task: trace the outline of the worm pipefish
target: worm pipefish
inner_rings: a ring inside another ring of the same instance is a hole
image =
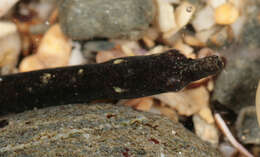
[[[216,73],[222,70],[224,63],[218,56],[210,56],[199,59],[188,59],[176,50],[170,50],[160,54],[145,56],[136,56],[114,59],[104,63],[83,65],[50,69],[0,76],[0,114],[11,112],[20,112],[32,109],[36,107],[40,108],[59,105],[75,103],[82,103],[100,99],[122,99],[142,97],[172,91],[179,91],[191,82]]]

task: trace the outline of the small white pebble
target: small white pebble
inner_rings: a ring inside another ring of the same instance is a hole
[[[90,135],[88,134],[82,134],[84,138],[85,137],[87,139],[89,139]]]
[[[180,4],[176,9],[175,14],[176,18],[176,22],[179,28],[181,28],[185,26],[190,20],[193,15],[193,14],[195,11],[195,6],[194,6],[191,4],[187,2],[184,2]]]
[[[74,49],[73,47],[69,61],[69,65],[79,65],[85,63],[85,60],[83,55],[81,51],[81,45],[79,43],[75,42],[73,42]]]
[[[162,153],[161,152],[160,157],[165,157],[165,154]]]
[[[207,1],[210,6],[214,8],[216,8],[225,3],[226,3],[226,0],[209,0]]]
[[[0,17],[1,17],[6,14],[9,10],[11,8],[20,0],[0,0]]]
[[[37,15],[38,13],[39,18],[43,19],[47,21],[48,16],[49,18],[50,11],[51,13],[55,5],[54,6],[52,1],[48,1],[44,0],[45,1],[42,1],[34,6],[35,8],[33,9],[37,10]]]
[[[159,27],[159,30],[162,32],[166,32],[171,30],[177,27],[177,25],[175,21],[174,10],[173,6],[170,4],[166,2],[159,0],[157,0],[158,12],[158,16],[157,23]]]
[[[204,118],[206,118],[205,115],[203,118],[199,115],[200,114],[196,114],[194,115],[193,116],[193,122],[196,135],[200,137],[201,139],[210,143],[214,145],[217,145],[219,142],[219,133],[217,128],[215,124],[214,123],[214,119],[212,123],[208,123],[209,119],[207,122],[206,119],[203,119]]]
[[[162,0],[162,1],[172,4],[179,4],[180,2],[180,0]]]
[[[17,28],[15,24],[11,22],[6,22],[0,21],[0,31],[1,29],[0,34],[0,38],[2,38],[8,35],[15,33],[17,30]]]
[[[211,6],[206,6],[206,7],[202,9],[197,12],[193,21],[192,22],[193,27],[194,27],[197,32],[199,31],[208,29],[214,26],[215,25],[214,12],[213,8],[209,7]]]

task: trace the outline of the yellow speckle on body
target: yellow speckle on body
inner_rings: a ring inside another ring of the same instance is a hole
[[[119,87],[113,87],[114,91],[117,93],[121,93],[126,91],[126,90]]]
[[[48,82],[51,78],[52,77],[50,73],[44,73],[41,77],[41,79],[42,83],[47,84]]]
[[[27,90],[27,91],[32,92],[32,87],[28,87]]]
[[[125,61],[124,59],[118,59],[114,61],[113,64],[119,64]]]
[[[83,74],[84,70],[85,69],[79,69],[78,72],[79,76],[81,74]]]

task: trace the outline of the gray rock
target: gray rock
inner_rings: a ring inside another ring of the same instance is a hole
[[[246,107],[241,110],[237,119],[236,123],[237,135],[240,141],[245,144],[260,144],[260,129],[258,125],[255,106],[249,106],[251,107]]]
[[[260,1],[258,0],[253,0],[246,2],[246,6],[244,12],[248,13],[247,14],[247,19],[246,23],[243,28],[243,31],[240,38],[242,44],[243,44],[249,47],[260,47],[260,26],[259,17],[260,5]]]
[[[213,100],[217,100],[217,101],[231,109],[237,113],[244,107],[254,105],[257,83],[260,77],[260,34],[259,11],[260,1],[254,0],[247,2],[243,11],[246,16],[247,14],[246,22],[244,25],[242,32],[240,36],[240,40],[235,44],[230,45],[226,45],[222,51],[222,53],[227,59],[227,63],[226,68],[222,71],[221,75],[217,79],[216,84],[213,95]]]
[[[155,8],[153,0],[89,0],[63,0],[59,8],[59,17],[61,26],[64,33],[68,35],[71,39],[81,40],[90,39],[96,37],[105,38],[103,37],[112,38],[123,38],[136,39],[140,38],[153,20],[155,15]]]
[[[107,41],[103,40],[105,41],[89,41],[85,43],[83,48],[83,52],[88,52],[95,51],[93,52],[101,51],[110,50],[115,47],[115,44],[113,42]]]
[[[0,140],[0,156],[15,156],[19,157],[24,156],[114,156],[151,156],[184,157],[221,157],[220,153],[208,144],[202,141],[192,133],[188,131],[180,124],[172,121],[165,117],[156,114],[139,112],[127,107],[111,105],[112,104],[103,104],[87,105],[71,105],[55,107],[32,111],[19,114],[2,117],[2,119],[7,119],[10,123],[1,129]]]
[[[11,35],[9,32],[9,35],[1,37],[0,40],[0,75],[5,75],[13,73],[16,71],[17,61],[18,63],[20,53],[22,48],[21,44],[22,42],[18,32],[11,32]],[[4,29],[6,28],[1,28]]]
[[[226,50],[221,53],[226,57],[227,61],[226,67],[221,73],[217,79],[213,95],[213,100],[217,101],[231,109],[237,113],[238,113],[240,109],[246,106],[251,106],[255,104],[255,97],[257,85],[260,77],[260,48],[255,48],[244,46],[238,44],[232,46]]]
[[[39,24],[33,25],[29,27],[29,32],[32,34],[39,35],[43,34],[49,29],[49,25],[48,25],[44,23],[45,24]]]
[[[95,41],[95,40],[93,41],[88,41],[84,44],[83,49],[83,54],[85,58],[87,61],[87,63],[92,64],[96,63],[96,53],[99,51],[104,51],[113,49],[115,46],[116,45],[112,42],[104,40],[103,41],[101,40]]]

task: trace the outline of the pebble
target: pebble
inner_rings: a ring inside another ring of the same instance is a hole
[[[17,28],[15,24],[11,22],[8,22],[0,21],[0,31],[1,29],[0,34],[0,38],[2,38],[8,35],[15,33],[17,30]]]
[[[20,0],[1,0],[0,3],[0,17],[4,16],[9,10],[10,9]]]
[[[168,9],[168,12],[166,13],[164,8],[160,8],[158,15],[164,17],[163,20],[163,21],[158,20],[160,26],[161,25],[166,25],[170,26],[170,23],[173,23],[172,21],[174,21],[174,23],[169,30],[165,31],[162,32],[164,32],[163,37],[164,40],[171,40],[172,37],[174,37],[174,35],[189,23],[192,18],[193,14],[195,13],[196,7],[196,6],[191,3],[184,1],[186,2],[182,2],[175,10],[173,15],[172,10]],[[175,18],[168,18],[172,16]],[[170,7],[173,7],[171,4]],[[157,0],[159,1],[161,0]]]
[[[236,8],[230,3],[226,3],[220,6],[215,9],[215,20],[217,24],[226,25],[227,25],[231,24],[235,22],[239,16],[239,12],[237,8]]]
[[[40,35],[45,33],[49,28],[49,25],[44,23],[45,24],[36,24],[29,27],[29,32],[32,34]]]
[[[216,8],[225,3],[226,3],[226,0],[209,0],[207,1],[210,6],[214,8]]]
[[[193,116],[193,121],[196,134],[203,140],[208,142],[214,145],[217,145],[219,142],[219,133],[217,128],[214,123],[208,124],[210,123],[208,123],[198,115],[196,114],[194,115]]]
[[[185,1],[186,2],[182,2],[176,9],[175,14],[176,18],[176,22],[178,26],[179,29],[183,27],[188,24],[188,23],[192,17],[195,12],[195,6],[190,3],[189,3]]]
[[[256,2],[249,4],[248,6],[247,4],[247,8],[244,10],[249,13],[248,14],[245,18],[245,20],[241,22],[244,23],[242,26],[243,27],[241,35],[239,37],[239,41],[240,39],[242,44],[249,46],[247,47],[260,47],[260,37],[259,39],[260,33],[260,25],[259,14],[258,14],[260,10],[259,4]],[[256,7],[257,6],[259,7]]]
[[[237,113],[238,113],[240,109],[246,106],[251,106],[255,105],[255,98],[257,85],[260,77],[260,48],[253,48],[239,44],[236,44],[221,52],[227,59],[226,67],[225,68],[218,77],[215,83],[215,87],[212,99],[224,105]]]
[[[19,57],[21,49],[21,40],[19,35],[18,32],[15,31],[10,34],[8,33],[10,35],[3,36],[0,39],[0,75],[3,75],[12,73],[16,71],[16,67]]]
[[[83,48],[84,50],[83,49],[84,53],[86,53],[92,51],[96,52],[99,51],[111,50],[112,49],[115,47],[115,44],[112,42],[107,41],[103,40],[103,41],[98,40],[96,41],[89,41],[85,43]]]
[[[213,99],[224,105],[239,114],[239,110],[247,106],[255,106],[255,98],[257,85],[260,77],[260,37],[259,39],[260,34],[259,27],[260,27],[259,16],[259,10],[257,2],[253,2],[247,5],[246,5],[243,11],[248,13],[243,25],[241,32],[239,36],[239,40],[234,44],[226,45],[219,52],[225,57],[227,61],[225,69],[221,73],[218,78],[217,78],[213,95]]]
[[[39,60],[35,54],[33,55],[31,55],[24,58],[20,64],[19,69],[20,72],[24,72],[36,70],[40,70],[45,68],[45,67]]]
[[[59,6],[59,16],[61,27],[65,34],[72,39],[79,40],[83,40],[95,38],[117,38],[138,39],[142,37],[142,36],[149,27],[149,26],[153,21],[155,14],[155,5],[153,1],[149,0],[130,0],[97,0],[93,1],[79,0],[64,0]]]
[[[180,2],[180,0],[161,0],[172,4],[179,4]]]
[[[194,50],[190,45],[186,44],[180,39],[181,40],[176,41],[173,47],[173,48],[178,50],[184,55],[189,58],[191,58],[195,59],[196,57],[195,52],[194,54]]]
[[[203,42],[200,41],[197,37],[190,35],[184,35],[183,39],[184,37],[184,42],[191,46],[197,47],[201,47],[205,46]]]
[[[237,149],[233,147],[228,143],[221,143],[219,146],[219,150],[220,150],[224,157],[232,157],[236,156],[237,152],[238,153]]]
[[[63,34],[60,28],[60,25],[56,24],[51,27],[50,28],[45,34],[38,49],[37,54],[38,59],[46,65],[48,65],[48,67],[53,67],[66,66],[68,63],[71,52],[72,45],[68,38]]]
[[[30,111],[19,114],[2,117],[8,121],[8,126],[1,128],[0,141],[0,156],[4,157],[11,156],[58,156],[87,156],[115,156],[158,156],[159,153],[160,156],[205,157],[221,157],[220,152],[183,127],[181,124],[159,115],[145,112],[136,111],[128,107],[105,104],[80,104],[75,105],[71,105],[47,108],[38,110]]]
[[[84,43],[82,52],[84,57],[86,61],[86,63],[90,64],[92,63],[96,63],[96,56],[100,54],[98,53],[101,52],[112,50],[114,47],[115,49],[115,44],[112,42],[105,40],[94,40],[92,41],[88,41],[85,43]],[[104,54],[106,53],[101,53]]]
[[[79,65],[84,64],[86,63],[86,59],[85,59],[81,50],[81,47],[80,43],[77,42],[73,42],[73,47],[71,53],[71,54],[68,65]]]
[[[206,88],[207,87],[200,86],[200,87],[192,89],[187,90],[183,90],[179,92],[173,92],[165,93],[152,96],[154,97],[157,99],[158,99],[164,103],[177,110],[180,115],[190,116],[198,112],[205,107],[207,107],[209,104],[209,94]]]
[[[241,33],[245,26],[246,19],[247,17],[242,15],[240,16],[239,16],[237,20],[232,24],[231,23],[231,28],[234,36],[237,41],[241,40],[240,39],[240,37]]]
[[[203,108],[199,111],[198,115],[209,124],[213,124],[215,122],[210,108],[208,106]]]
[[[161,0],[156,0],[157,4],[158,15],[157,18],[157,23],[158,27],[161,32],[165,32],[170,31],[177,28],[176,20],[175,19],[174,10],[173,6],[169,3]]]
[[[260,128],[259,128],[256,114],[256,110],[255,106],[250,106],[248,107],[244,107],[244,108],[240,110],[236,123],[236,125],[237,135],[240,141],[245,144],[260,144]]]
[[[110,51],[99,51],[96,56],[96,63],[100,63],[108,61],[113,59],[123,57],[124,57],[128,56],[121,51],[117,50],[112,50]]]
[[[62,32],[59,25],[55,24],[56,25],[51,26],[42,39],[42,40],[35,55],[31,56],[29,56],[30,58],[25,57],[22,61],[19,68],[20,72],[30,71],[35,70],[37,70],[42,67],[47,68],[51,68],[64,66],[68,65],[71,53],[71,49],[72,45],[70,41]]]
[[[229,40],[228,40],[229,38],[228,33],[229,29],[226,27],[224,27],[222,28],[210,37],[210,41],[215,45],[217,46],[221,46],[229,44]]]
[[[217,30],[218,32],[218,28],[214,26],[210,29],[202,30],[203,31],[196,32],[195,36],[202,42],[205,44],[206,44],[211,36],[215,33],[216,33]]]
[[[214,26],[216,22],[215,23],[214,16],[214,12],[213,8],[209,7],[211,6],[207,6],[201,9],[196,13],[194,18],[192,22],[192,25],[197,32],[204,30],[210,29],[210,28]]]

